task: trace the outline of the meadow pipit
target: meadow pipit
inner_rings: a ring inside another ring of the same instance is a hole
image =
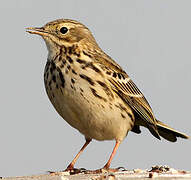
[[[28,32],[32,34],[38,34],[45,40],[48,50],[48,57],[44,73],[44,81],[47,93],[50,100],[53,105],[62,118],[67,121],[70,125],[78,130],[85,136],[86,142],[74,159],[68,166],[66,170],[73,170],[76,161],[82,152],[92,139],[101,140],[115,140],[116,144],[110,157],[103,169],[109,170],[110,164],[116,152],[117,148],[130,131],[137,133],[141,133],[140,126],[148,128],[152,135],[159,139],[161,136],[169,141],[173,142],[177,141],[177,137],[188,138],[188,136],[169,127],[156,119],[150,106],[144,96],[126,73],[113,59],[103,52],[96,42],[92,34],[88,28],[82,24],[76,21],[67,19],[60,19],[48,23],[44,26],[40,28],[28,28]]]

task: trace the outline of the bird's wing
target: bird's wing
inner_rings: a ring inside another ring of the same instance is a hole
[[[122,99],[125,102],[138,114],[139,118],[138,125],[142,125],[144,126],[146,125],[152,134],[159,139],[160,139],[156,124],[156,119],[151,108],[149,104],[144,96],[134,83],[118,64],[112,59],[109,56],[102,52],[98,57],[96,57],[98,65],[100,65],[105,72],[106,70],[106,74],[110,74],[109,75],[108,79],[114,92],[116,92]]]
[[[112,89],[131,107],[140,117],[143,120],[148,124],[153,125],[156,127],[156,120],[154,116],[153,112],[145,97],[144,96],[134,83],[128,76],[127,74],[123,72],[119,72],[113,71],[112,73],[112,77],[110,76],[109,80],[111,84]]]

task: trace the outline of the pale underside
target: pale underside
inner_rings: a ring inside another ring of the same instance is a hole
[[[85,137],[89,139],[104,140],[110,140],[114,139],[119,140],[123,140],[126,135],[127,135],[128,131],[132,129],[134,123],[129,115],[133,113],[132,112],[128,105],[124,105],[124,101],[116,94],[111,90],[109,92],[113,94],[108,95],[108,94],[99,83],[101,81],[105,83],[105,84],[109,83],[106,77],[106,74],[101,74],[96,72],[90,68],[82,68],[79,63],[74,60],[71,66],[67,61],[63,68],[60,68],[64,75],[65,83],[64,89],[63,86],[62,88],[58,70],[53,72],[56,77],[56,83],[51,83],[51,91],[48,83],[53,78],[49,75],[48,79],[45,80],[45,84],[48,96],[58,113],[73,127],[79,130]],[[88,71],[88,76],[93,82],[89,82],[78,75],[86,75]],[[59,57],[57,57],[54,61],[57,67],[61,67],[62,61],[58,61]],[[86,60],[88,62],[92,61],[88,57],[84,56],[82,59]],[[68,71],[67,67],[69,64],[71,67]],[[76,72],[74,74],[72,70]],[[46,71],[45,76],[46,78]]]

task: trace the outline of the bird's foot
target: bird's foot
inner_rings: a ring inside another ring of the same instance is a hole
[[[73,175],[81,173],[88,174],[99,174],[108,173],[112,173],[121,171],[125,171],[127,170],[123,167],[113,168],[106,168],[104,167],[100,169],[94,170],[87,170],[84,168],[79,168],[79,169],[72,167],[69,166],[63,171],[58,172],[48,171],[51,175],[57,175],[61,173],[68,173],[69,175]]]
[[[125,171],[127,170],[123,167],[113,168],[107,168],[103,167],[103,168],[95,170],[86,170],[82,173],[89,174],[95,174],[108,173],[112,173],[121,171]]]
[[[78,168],[80,169],[75,168],[67,167],[67,169],[63,171],[65,172],[69,172],[70,175],[72,175],[86,172],[87,170],[84,168]]]
[[[84,168],[76,169],[78,168],[66,168],[65,170],[57,172],[52,171],[48,171],[49,174],[52,175],[59,175],[65,173],[69,175],[73,175],[86,172],[87,170]]]

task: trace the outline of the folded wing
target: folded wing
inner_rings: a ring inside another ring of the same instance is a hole
[[[114,77],[110,78],[109,80],[112,86],[112,88],[134,111],[136,116],[142,121],[144,121],[139,124],[146,126],[154,136],[160,139],[156,124],[156,119],[151,108],[143,94],[141,92],[134,83],[128,76],[127,74],[121,74],[121,75]],[[120,74],[116,72],[112,72],[118,74]],[[119,77],[123,77],[124,78],[119,78]]]

